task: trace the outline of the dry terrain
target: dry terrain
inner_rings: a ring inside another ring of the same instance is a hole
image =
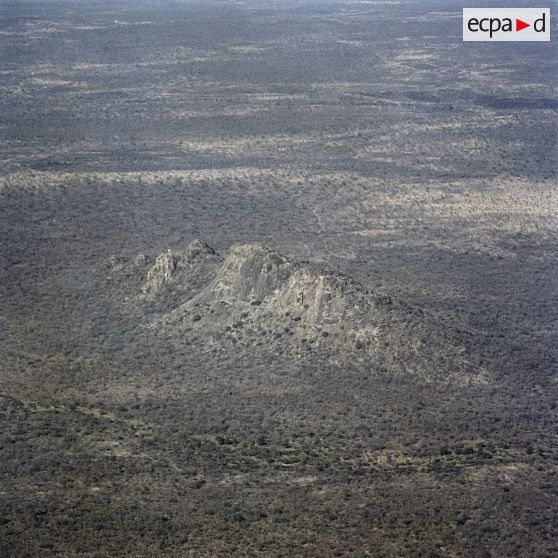
[[[556,43],[462,43],[460,4],[452,0],[147,1],[5,0],[0,4],[0,557],[309,557],[548,558],[558,555],[557,305],[558,281]]]

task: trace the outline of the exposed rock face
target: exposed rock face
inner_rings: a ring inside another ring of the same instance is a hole
[[[232,304],[239,302],[249,302],[255,305],[265,303],[266,307],[276,313],[283,314],[288,311],[292,317],[298,317],[302,323],[317,325],[329,325],[352,321],[358,318],[362,318],[364,313],[373,311],[373,298],[359,285],[340,274],[328,273],[319,273],[305,268],[263,245],[242,245],[233,247],[219,269],[214,280],[193,301],[197,303],[225,302]]]
[[[261,302],[268,297],[276,294],[296,269],[296,265],[272,250],[262,245],[241,245],[233,247],[218,271],[215,278],[198,298],[199,302],[224,301],[231,302],[235,301],[256,302]]]
[[[166,253],[158,256],[153,267],[148,271],[146,283],[144,285],[142,289],[143,293],[147,295],[155,293],[159,291],[165,283],[169,281],[177,269],[179,258],[170,251]]]
[[[148,271],[146,280],[142,288],[143,295],[149,297],[155,296],[166,288],[175,291],[185,292],[200,287],[201,283],[205,283],[205,276],[209,268],[218,263],[220,259],[212,248],[200,240],[193,240],[183,254],[175,254],[169,251],[158,256],[152,268]]]
[[[186,340],[215,349],[260,354],[290,359],[297,363],[333,362],[339,365],[417,376],[427,380],[450,379],[467,382],[483,381],[483,373],[480,367],[468,359],[462,344],[436,327],[419,309],[406,306],[384,296],[379,296],[343,274],[310,269],[261,244],[235,245],[223,259],[207,244],[197,240],[189,245],[183,254],[164,253],[159,256],[147,276],[141,295],[155,302],[161,300],[160,316],[149,330],[178,345]]]

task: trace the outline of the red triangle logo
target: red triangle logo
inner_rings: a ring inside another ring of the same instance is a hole
[[[531,25],[519,19],[516,19],[516,32],[519,31],[520,31],[530,26]]]

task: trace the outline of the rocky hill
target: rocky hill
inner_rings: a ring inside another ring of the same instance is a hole
[[[428,381],[486,382],[486,374],[468,353],[462,339],[445,331],[424,311],[370,291],[343,274],[302,265],[261,244],[235,245],[223,258],[202,241],[194,240],[183,253],[166,252],[158,256],[150,269],[146,270],[143,284],[133,299],[137,308],[146,304],[157,312],[143,331],[179,347],[186,339],[200,347],[246,355],[254,354],[270,361],[285,359],[304,364],[318,364],[322,362],[371,371],[413,376]]]

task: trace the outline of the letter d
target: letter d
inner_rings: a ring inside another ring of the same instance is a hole
[[[537,32],[545,32],[546,20],[545,22],[546,13],[543,13],[541,18],[536,19],[534,22],[533,27],[536,33]]]

